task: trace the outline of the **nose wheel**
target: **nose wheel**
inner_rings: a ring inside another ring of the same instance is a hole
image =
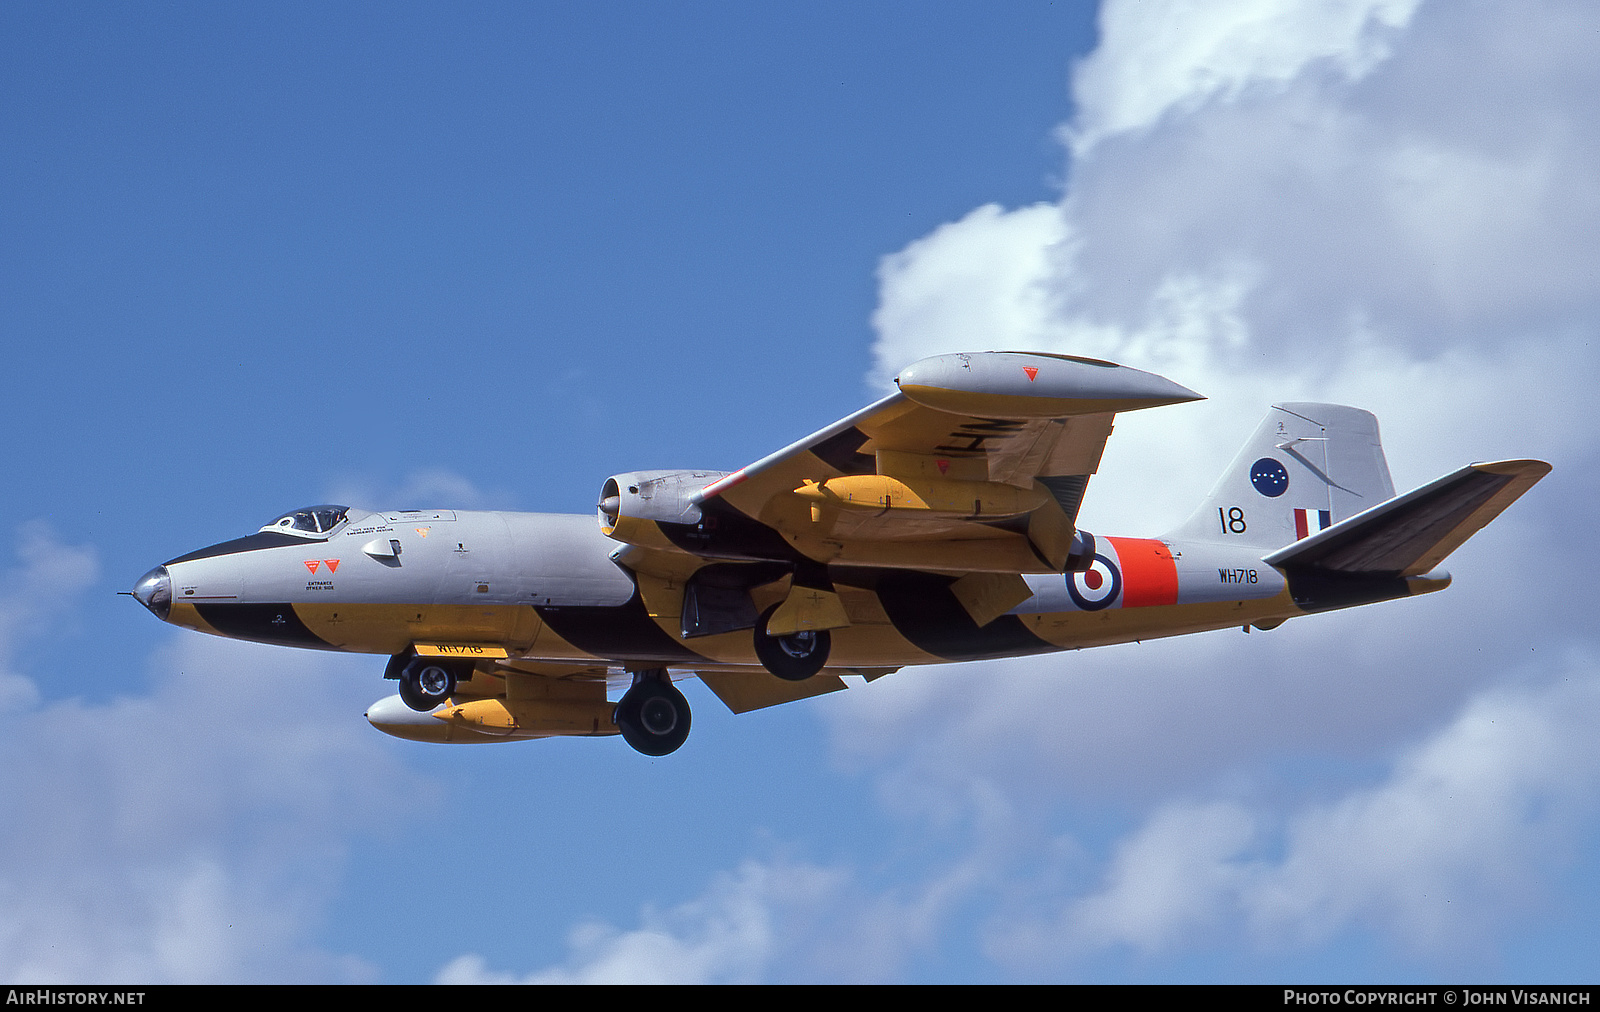
[[[633,684],[618,702],[614,719],[624,739],[632,748],[646,755],[663,756],[674,752],[684,743],[690,730],[691,714],[687,699],[673,686],[664,668],[635,672]]]
[[[457,673],[451,666],[433,658],[397,655],[390,663],[391,672],[397,667],[399,694],[408,707],[419,712],[429,712],[446,701],[454,693],[457,681]]]

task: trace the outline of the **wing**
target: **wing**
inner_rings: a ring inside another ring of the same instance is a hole
[[[988,352],[940,356],[921,361],[900,372],[896,393],[768,457],[706,486],[691,498],[707,517],[752,520],[780,535],[798,556],[815,561],[981,573],[1061,572],[1072,564],[1076,514],[1089,477],[1096,471],[1116,412],[1201,399],[1196,393],[1156,375],[1098,360],[1024,352]]]
[[[1160,376],[1098,360],[1025,352],[984,352],[927,358],[900,372],[895,394],[733,474],[698,472],[634,472],[609,478],[597,505],[602,532],[627,546],[612,557],[633,571],[650,614],[665,629],[680,618],[684,639],[762,626],[771,637],[843,627],[852,621],[834,582],[850,583],[853,567],[914,569],[961,575],[953,590],[975,620],[983,625],[1030,596],[1024,573],[1057,573],[1087,565],[1093,556],[1093,539],[1076,533],[1076,515],[1090,475],[1096,471],[1116,412],[1200,399],[1199,395]],[[758,615],[751,591],[782,581],[781,603]]]
[[[735,714],[842,690],[847,686],[839,676],[829,673],[818,674],[802,681],[786,681],[757,668],[735,671],[699,671],[698,675],[701,681]]]

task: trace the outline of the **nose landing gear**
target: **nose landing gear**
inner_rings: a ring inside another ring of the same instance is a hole
[[[400,654],[390,659],[386,677],[398,679],[399,694],[408,707],[419,712],[429,712],[447,700],[454,693],[459,674],[452,664],[434,658]]]

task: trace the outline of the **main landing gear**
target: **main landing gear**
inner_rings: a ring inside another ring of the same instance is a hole
[[[802,681],[818,673],[825,665],[831,649],[831,636],[827,630],[805,630],[781,636],[773,636],[767,633],[767,625],[778,606],[774,606],[759,617],[754,630],[754,648],[757,656],[767,671],[780,678],[793,681]]]
[[[450,662],[407,654],[399,654],[391,658],[384,677],[398,679],[400,696],[407,706],[416,711],[429,712],[453,695],[460,673]]]
[[[685,741],[690,730],[691,714],[687,700],[673,685],[665,669],[650,669],[633,672],[633,684],[617,703],[614,719],[625,741],[636,750],[646,755],[663,756],[676,751]]]

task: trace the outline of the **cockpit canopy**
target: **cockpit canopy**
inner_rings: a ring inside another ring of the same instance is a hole
[[[308,537],[315,537],[326,534],[345,521],[349,507],[341,505],[316,505],[292,511],[277,518],[260,528],[262,532],[276,532],[293,534]]]

